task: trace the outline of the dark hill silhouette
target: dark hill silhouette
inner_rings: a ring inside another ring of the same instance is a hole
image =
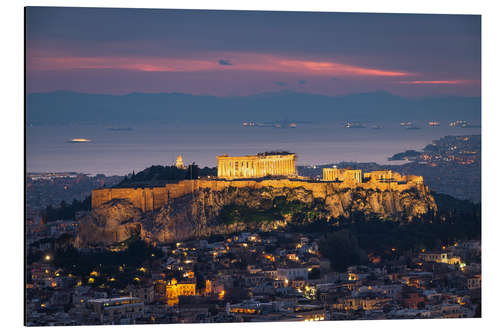
[[[399,121],[410,119],[417,121],[462,119],[476,122],[480,120],[481,97],[465,97],[453,96],[412,99],[394,95],[384,91],[380,91],[339,96],[330,96],[295,92],[286,90],[274,93],[268,93],[239,97],[222,97],[176,93],[134,93],[123,95],[89,94],[66,91],[58,91],[47,93],[32,93],[27,96],[27,123],[40,124],[72,124],[167,123],[199,122],[201,123],[255,121],[272,121],[286,117],[298,121],[382,121],[386,120]]]

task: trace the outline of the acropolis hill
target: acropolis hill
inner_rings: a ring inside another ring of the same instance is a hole
[[[142,238],[157,242],[167,242],[246,230],[272,230],[284,227],[289,223],[311,222],[318,219],[327,220],[350,216],[355,212],[378,216],[384,219],[407,220],[437,211],[436,203],[420,176],[403,176],[397,173],[383,170],[363,174],[361,170],[324,169],[324,180],[315,180],[298,176],[295,170],[295,154],[286,153],[281,155],[264,154],[238,157],[218,156],[218,177],[186,180],[155,187],[144,186],[121,188],[105,188],[92,191],[92,212],[82,219],[76,245],[81,246],[119,242],[135,234],[140,234]]]
[[[143,212],[157,209],[165,205],[169,201],[203,189],[209,189],[213,191],[221,191],[230,187],[259,189],[267,187],[278,188],[303,188],[312,192],[314,197],[323,198],[329,194],[347,189],[357,188],[380,191],[405,191],[413,188],[424,192],[428,191],[421,176],[408,175],[404,176],[389,170],[366,172],[362,178],[362,170],[324,169],[323,181],[297,177],[295,164],[296,154],[272,155],[268,153],[263,154],[237,157],[230,157],[226,155],[218,156],[218,179],[210,179],[182,180],[177,183],[167,184],[161,187],[120,188],[98,189],[92,191],[92,208],[96,208],[113,199],[127,199]],[[264,179],[268,176],[280,177],[278,179]]]

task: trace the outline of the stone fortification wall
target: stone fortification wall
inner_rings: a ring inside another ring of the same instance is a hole
[[[144,212],[158,209],[172,200],[205,188],[215,191],[221,191],[230,187],[243,188],[247,187],[257,189],[266,187],[283,188],[297,188],[301,187],[312,192],[314,197],[319,198],[324,198],[329,194],[353,188],[353,184],[335,182],[315,181],[284,179],[260,180],[234,180],[230,181],[220,180],[184,180],[174,184],[168,184],[163,187],[127,188],[109,188],[92,190],[92,208],[96,208],[101,206],[106,202],[116,199],[127,199],[136,207],[140,209]],[[414,188],[427,194],[428,188],[424,184],[418,183],[396,184],[398,183],[359,183],[354,186],[365,190],[394,191],[404,191]]]

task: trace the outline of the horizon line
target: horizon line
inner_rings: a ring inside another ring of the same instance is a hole
[[[474,98],[482,98],[482,95],[458,95],[446,94],[414,96],[407,96],[396,94],[386,90],[374,90],[357,92],[331,95],[319,93],[311,93],[288,89],[274,90],[244,95],[218,95],[189,93],[173,91],[153,92],[147,92],[133,91],[125,93],[88,92],[72,90],[56,89],[57,90],[45,91],[25,92],[25,96],[39,94],[72,93],[84,95],[103,95],[121,97],[137,94],[144,95],[184,95],[200,97],[231,98],[242,98],[263,95],[276,95],[286,93],[305,95],[331,97],[338,97],[383,93],[393,96],[400,97],[407,99],[443,98],[451,97]]]

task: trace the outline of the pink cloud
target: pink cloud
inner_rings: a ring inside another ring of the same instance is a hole
[[[462,84],[469,83],[469,81],[467,80],[421,80],[417,81],[401,81],[400,83],[404,84],[421,85],[421,84],[426,85],[449,85]]]
[[[363,67],[330,61],[324,61],[290,58],[277,55],[245,53],[208,54],[202,59],[173,58],[163,57],[118,57],[110,56],[102,57],[60,56],[62,55],[52,56],[48,52],[28,54],[28,71],[35,71],[89,69],[103,69],[126,70],[149,72],[189,72],[212,71],[249,71],[300,74],[319,76],[362,76],[385,77],[396,77],[413,75],[406,72]],[[222,66],[219,62],[220,58],[230,59],[232,65]]]
[[[283,60],[279,63],[284,67],[294,70],[305,72],[314,73],[321,75],[359,76],[386,76],[390,77],[395,76],[406,76],[411,74],[405,72],[384,70],[361,67],[332,62],[326,62],[294,60]]]

